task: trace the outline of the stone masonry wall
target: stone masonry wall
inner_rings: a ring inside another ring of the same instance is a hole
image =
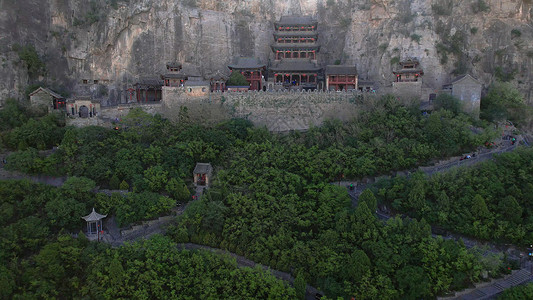
[[[245,92],[211,93],[208,98],[196,97],[190,97],[174,88],[163,88],[163,114],[168,117],[176,116],[182,107],[186,107],[190,117],[194,119],[200,118],[204,121],[217,121],[234,117],[249,119],[257,126],[266,126],[268,130],[279,132],[294,130],[305,130],[313,126],[318,126],[328,119],[334,119],[347,120],[353,117],[357,109],[356,102],[372,95],[366,93],[352,92],[259,92],[255,91]]]

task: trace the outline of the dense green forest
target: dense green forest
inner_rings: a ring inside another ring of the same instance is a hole
[[[502,293],[498,298],[498,300],[522,300],[533,299],[533,283],[529,283],[524,285],[514,287],[507,290]]]
[[[59,235],[55,241],[50,241],[33,255],[14,258],[7,260],[3,257],[0,266],[0,298],[27,299],[43,298],[50,299],[195,299],[255,299],[260,298],[283,299],[295,299],[295,289],[261,269],[239,268],[234,259],[204,251],[188,251],[178,249],[175,244],[166,238],[156,236],[148,240],[113,248],[101,243],[90,243],[83,235],[76,239],[66,235]]]
[[[351,122],[330,121],[305,133],[273,134],[262,128],[254,128],[249,121],[236,119],[227,121],[210,128],[187,122],[173,124],[157,115],[151,116],[135,108],[115,125],[119,130],[100,127],[73,128],[64,126],[62,116],[35,117],[13,102],[6,103],[7,113],[0,111],[2,145],[14,151],[7,159],[6,169],[27,173],[70,177],[61,188],[46,187],[23,181],[0,181],[2,229],[10,233],[1,238],[0,255],[8,288],[1,289],[22,297],[52,297],[56,291],[69,291],[73,297],[155,297],[172,298],[172,293],[193,288],[209,297],[219,292],[230,297],[245,298],[260,295],[285,295],[293,299],[296,292],[257,270],[236,269],[235,265],[209,254],[179,252],[166,238],[114,249],[65,236],[64,232],[78,232],[84,225],[79,217],[85,215],[93,205],[98,211],[116,216],[120,226],[166,214],[178,202],[190,200],[191,174],[196,162],[210,162],[215,166],[216,177],[213,185],[200,201],[191,202],[167,235],[175,242],[191,242],[226,249],[282,271],[286,271],[324,291],[328,296],[355,297],[359,299],[415,299],[431,297],[468,286],[472,282],[507,271],[507,262],[500,256],[487,256],[480,248],[466,249],[463,243],[431,237],[432,218],[409,219],[393,218],[383,223],[374,216],[378,201],[387,201],[379,191],[363,193],[354,209],[345,188],[329,184],[343,178],[360,178],[413,168],[439,158],[471,151],[496,137],[491,125],[455,111],[442,109],[423,115],[417,108],[400,105],[393,97],[384,97],[366,105]],[[168,261],[183,260],[187,271],[195,281],[180,286],[183,275]],[[95,193],[95,187],[128,190],[127,195]],[[211,281],[200,288],[200,274],[207,273]],[[124,284],[122,289],[113,288],[116,280]],[[74,257],[64,258],[66,266],[59,264],[61,255]],[[42,152],[52,146],[58,146],[55,151]],[[40,128],[37,136],[29,129]],[[250,289],[238,285],[248,283]],[[224,284],[233,287],[225,291]]]
[[[395,210],[409,215],[416,218],[423,218],[432,224],[438,224],[447,229],[484,240],[491,240],[503,242],[511,242],[515,244],[524,246],[533,242],[533,151],[530,147],[512,152],[500,155],[493,161],[486,162],[475,168],[463,169],[443,174],[437,174],[429,178],[420,173],[415,174],[410,178],[398,177],[378,183],[373,188],[380,202],[386,203]]]

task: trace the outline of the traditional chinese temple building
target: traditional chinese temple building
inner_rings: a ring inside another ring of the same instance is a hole
[[[74,117],[89,118],[96,117],[100,110],[100,102],[94,99],[89,95],[80,95],[68,100],[66,107],[67,115]]]
[[[174,62],[170,62],[172,63],[167,63],[166,67],[167,69],[167,73],[160,76],[163,81],[164,86],[174,87],[178,87],[183,86],[184,82],[188,79],[186,73],[185,75],[182,71],[182,64]]]
[[[259,58],[245,57],[237,57],[232,61],[234,62],[227,67],[232,71],[237,71],[241,73],[246,79],[250,84],[250,90],[263,90],[263,82],[264,78],[263,75],[266,69],[266,65],[260,62]]]
[[[140,103],[159,101],[162,99],[162,89],[163,81],[156,78],[142,78],[134,85],[137,102]]]
[[[415,59],[408,59],[404,61],[399,62],[400,68],[392,72],[396,77],[396,82],[416,82],[420,80],[423,74],[423,70],[419,67],[419,61]]]
[[[230,77],[225,74],[224,74],[219,71],[218,71],[210,76],[209,75],[210,87],[210,91],[213,92],[222,92],[226,91],[226,83],[229,78]]]
[[[415,99],[421,99],[422,93],[422,79],[423,71],[418,60],[413,58],[409,58],[409,59],[399,62],[399,68],[393,71],[395,78],[394,82],[392,83],[393,87],[393,93],[399,97]]]
[[[49,112],[53,110],[64,110],[66,106],[66,101],[64,97],[46,88],[40,87],[29,94],[31,106],[42,110],[45,112]]]
[[[274,61],[270,67],[275,85],[282,85],[286,88],[293,87],[309,89],[316,89],[321,68],[317,64],[317,57],[320,47],[318,43],[318,35],[317,28],[318,22],[309,16],[283,16],[280,21],[275,23],[274,43],[270,46],[274,54]]]
[[[326,68],[326,90],[339,91],[353,90],[357,90],[358,86],[358,81],[357,70],[355,66],[341,65],[327,65]]]

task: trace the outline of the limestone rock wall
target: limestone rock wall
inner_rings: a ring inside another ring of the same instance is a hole
[[[141,77],[156,76],[164,72],[165,62],[175,60],[196,66],[201,74],[206,75],[225,68],[233,56],[241,55],[256,56],[266,62],[273,58],[269,46],[272,41],[273,22],[287,14],[310,14],[318,18],[321,49],[319,54],[322,65],[337,61],[356,64],[361,79],[375,81],[378,89],[389,89],[393,80],[392,70],[397,59],[417,57],[425,71],[423,89],[435,89],[447,82],[457,73],[470,72],[487,86],[495,79],[494,74],[514,82],[531,102],[533,95],[533,3],[529,0],[484,0],[486,7],[475,6],[479,1],[425,0],[170,0],[0,0],[0,99],[22,96],[28,83],[42,82],[57,90],[68,90],[79,94],[89,92],[103,100],[103,104],[126,103],[126,90]],[[46,65],[47,73],[39,78],[29,78],[24,64],[11,48],[15,44],[33,44]],[[88,87],[82,83],[84,79],[96,86]],[[106,88],[97,88],[95,80]]]

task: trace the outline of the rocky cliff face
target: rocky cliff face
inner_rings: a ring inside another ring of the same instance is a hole
[[[356,65],[361,78],[375,81],[377,86],[384,89],[393,81],[392,69],[400,58],[417,57],[425,71],[423,80],[425,89],[437,89],[456,74],[470,72],[487,86],[497,77],[513,81],[531,102],[533,95],[533,0],[248,0],[27,0],[23,1],[0,0],[0,98],[21,97],[26,86],[31,82],[42,81],[52,88],[80,93],[89,93],[102,98],[105,103],[125,102],[125,89],[142,77],[155,76],[164,72],[166,61],[179,61],[195,68],[205,76],[226,68],[232,57],[240,55],[260,57],[265,63],[273,57],[269,46],[273,41],[273,22],[288,14],[311,14],[319,21],[320,60],[321,64],[333,64],[336,60]],[[41,76],[28,76],[26,65],[12,49],[14,44],[33,44],[42,60],[46,63],[46,73]]]

